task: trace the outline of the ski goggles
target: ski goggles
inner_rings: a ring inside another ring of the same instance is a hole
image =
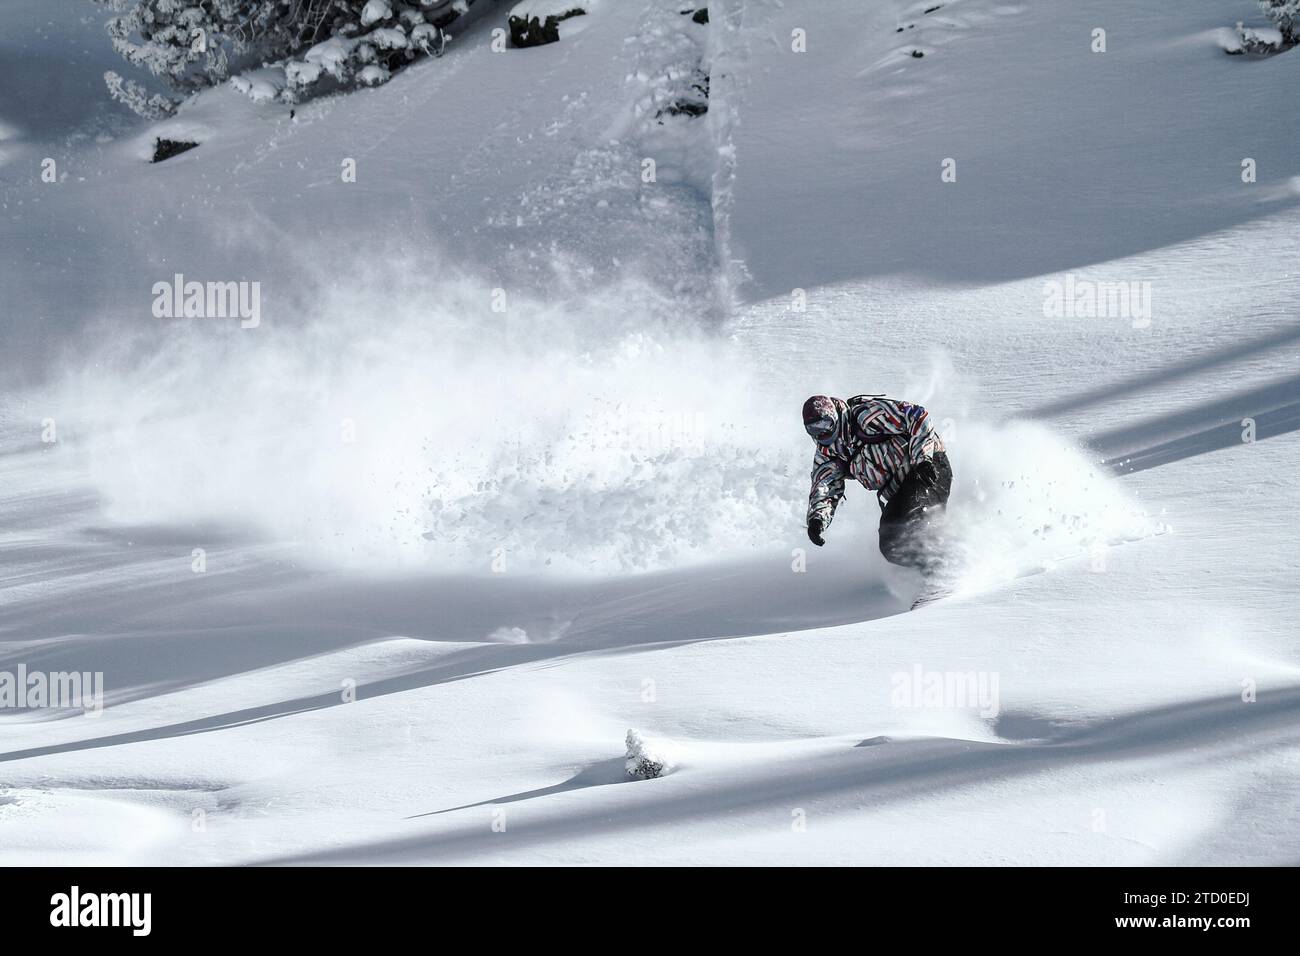
[[[837,428],[837,419],[830,417],[823,417],[805,423],[805,429],[812,438],[820,444],[829,444],[834,438]]]

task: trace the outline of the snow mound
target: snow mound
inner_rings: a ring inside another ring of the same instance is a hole
[[[634,729],[628,729],[626,737],[625,769],[628,776],[637,779],[650,779],[660,777],[673,772],[679,763],[679,748],[675,743],[665,738],[649,737]]]
[[[332,37],[311,47],[304,55],[305,62],[317,66],[338,79],[343,78],[345,66],[357,44],[356,40],[343,37]]]
[[[361,22],[363,27],[390,18],[393,10],[387,0],[368,0],[361,13]]]
[[[598,7],[602,0],[521,0],[510,8],[509,16],[524,19],[538,19],[543,20],[549,17],[561,18],[578,13],[589,13]]]
[[[263,103],[276,100],[285,88],[286,79],[284,70],[276,67],[263,67],[258,69],[247,71],[231,78],[229,82],[234,89],[246,95],[255,102]]]
[[[158,140],[164,140],[179,143],[203,144],[216,137],[216,131],[208,124],[183,118],[173,118],[151,125],[132,140],[131,151],[136,158],[150,163],[155,159]]]

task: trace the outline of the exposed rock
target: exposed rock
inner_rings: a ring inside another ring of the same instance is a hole
[[[516,15],[513,11],[508,20],[512,46],[519,48],[531,47],[556,42],[560,39],[558,24],[565,19],[585,14],[587,10],[575,5],[570,7],[560,7],[557,13],[542,15],[525,11],[523,15]]]
[[[696,68],[692,84],[688,90],[656,113],[656,118],[666,115],[685,115],[691,117],[699,116],[707,112],[710,84],[710,76],[701,69]]]
[[[199,144],[195,142],[174,140],[158,137],[155,141],[153,156],[150,162],[157,163],[163,161],[191,149],[196,148]]]

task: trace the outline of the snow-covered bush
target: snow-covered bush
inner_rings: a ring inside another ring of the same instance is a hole
[[[633,729],[628,729],[626,737],[625,771],[629,776],[638,779],[647,779],[659,777],[671,772],[675,769],[678,761],[676,745],[671,741],[661,738],[650,738]]]
[[[1252,54],[1265,56],[1279,52],[1287,47],[1287,43],[1281,30],[1274,28],[1250,28],[1239,22],[1234,30],[1221,30],[1220,46],[1230,55]]]
[[[443,28],[469,10],[473,0],[201,0],[96,0],[117,12],[106,25],[115,49],[131,65],[148,71],[169,86],[172,96],[151,92],[140,84],[111,71],[104,76],[111,95],[145,117],[156,118],[172,113],[186,95],[222,82],[244,68],[274,68],[282,71],[282,78],[247,78],[235,85],[256,98],[264,98],[270,89],[275,97],[291,103],[327,84],[335,88],[384,82],[395,70],[421,55],[441,55],[445,39]]]
[[[287,102],[296,102],[305,96],[331,88],[381,85],[405,65],[421,56],[441,56],[446,42],[443,27],[467,11],[474,0],[426,0],[420,5],[400,4],[391,0],[334,0],[338,4],[348,6],[354,17],[338,21],[329,36],[277,64],[285,73],[285,83],[280,98]]]
[[[1287,45],[1300,43],[1300,0],[1258,0],[1264,11],[1278,26]]]
[[[171,114],[177,105],[175,100],[160,94],[152,93],[137,82],[124,78],[113,71],[107,71],[104,76],[106,85],[112,98],[122,103],[141,116],[151,119],[159,119]]]
[[[148,93],[142,86],[111,71],[105,77],[111,95],[144,116],[156,117],[173,111],[183,96],[225,80],[233,63],[246,59],[255,64],[262,58],[275,58],[299,47],[313,32],[326,28],[326,21],[334,11],[334,0],[303,0],[295,5],[278,0],[207,0],[203,4],[188,0],[98,0],[118,13],[106,23],[114,48],[129,64],[144,69],[163,80],[180,98]]]
[[[231,79],[232,85],[255,102],[270,102],[282,98],[288,83],[285,72],[278,68],[270,67],[246,71]]]

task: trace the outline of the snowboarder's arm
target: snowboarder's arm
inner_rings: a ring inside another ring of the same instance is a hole
[[[845,465],[840,459],[825,455],[819,447],[814,459],[811,477],[811,487],[807,515],[808,522],[815,520],[820,522],[821,531],[829,527],[835,511],[844,494]]]
[[[910,465],[915,466],[923,462],[932,460],[934,455],[944,450],[944,446],[933,426],[928,411],[921,406],[904,403],[900,403],[909,426],[910,436],[908,450]]]

